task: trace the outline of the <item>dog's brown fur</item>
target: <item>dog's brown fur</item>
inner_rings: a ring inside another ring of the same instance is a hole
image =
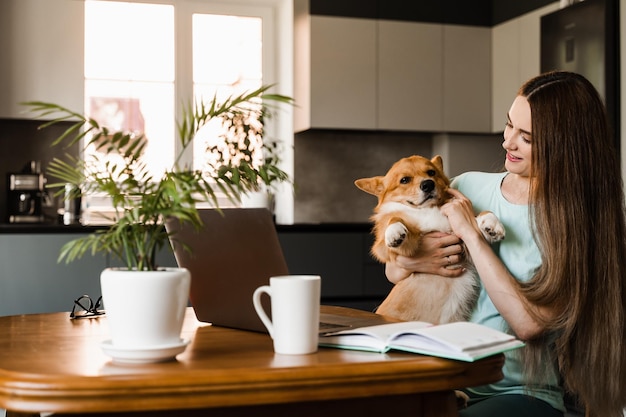
[[[448,192],[450,181],[444,173],[442,158],[438,155],[430,160],[416,155],[398,160],[384,176],[359,179],[354,184],[362,190],[378,197],[378,202],[373,215],[375,242],[372,248],[372,253],[381,263],[392,262],[398,255],[411,256],[417,254],[423,234],[433,231],[451,232],[448,220],[440,211],[440,207],[452,197]],[[466,265],[467,271],[459,278],[447,278],[435,275],[414,273],[408,278],[398,282],[377,310],[378,313],[405,320],[417,320],[438,323],[467,320],[477,297],[477,284],[474,271]],[[504,228],[492,212],[480,213],[477,219],[485,237],[492,243],[504,238]]]

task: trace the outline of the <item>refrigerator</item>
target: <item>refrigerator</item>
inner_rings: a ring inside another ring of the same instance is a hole
[[[619,29],[619,0],[583,0],[541,17],[541,71],[564,70],[580,73],[594,85],[602,97],[606,105],[610,123],[615,137],[614,142],[618,153],[620,148],[620,112]]]

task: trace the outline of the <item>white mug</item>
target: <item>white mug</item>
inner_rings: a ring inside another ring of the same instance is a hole
[[[321,280],[320,276],[310,275],[287,275],[270,277],[269,284],[257,288],[253,294],[253,303],[256,311],[272,338],[275,353],[284,354],[307,354],[316,352],[318,348],[320,308]],[[261,297],[264,292],[271,297],[271,311],[272,319],[269,318],[261,303]]]

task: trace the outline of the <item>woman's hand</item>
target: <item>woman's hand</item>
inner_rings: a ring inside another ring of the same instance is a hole
[[[455,235],[441,232],[432,232],[423,236],[420,247],[419,252],[413,257],[398,256],[395,260],[386,264],[386,275],[389,281],[395,284],[411,275],[413,272],[433,274],[453,278],[460,276],[466,270],[462,266],[465,260],[464,248],[459,238]]]
[[[478,226],[471,201],[465,197],[462,193],[454,189],[449,189],[448,192],[454,197],[441,208],[442,213],[446,216],[455,235],[464,242],[468,242],[472,239],[477,237],[483,239],[482,234]]]

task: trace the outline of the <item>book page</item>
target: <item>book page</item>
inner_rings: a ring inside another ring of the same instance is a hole
[[[403,333],[409,333],[428,327],[432,327],[433,325],[427,322],[413,321],[408,322],[403,322],[393,323],[349,329],[331,333],[328,333],[327,336],[354,335],[366,335],[384,341],[389,341],[393,337]]]
[[[417,322],[403,322],[371,326],[345,330],[321,335],[319,341],[320,345],[332,346],[336,346],[375,350],[375,351],[384,352],[388,350],[388,342],[396,335],[415,331],[427,327],[432,326],[432,324],[424,322]]]
[[[336,332],[325,336],[320,336],[319,346],[327,346],[348,349],[364,350],[380,352],[386,352],[392,349],[453,359],[469,361],[524,346],[524,343],[518,340],[513,336],[486,326],[469,322],[458,322],[439,325],[434,325],[424,322],[401,322],[353,329]]]
[[[491,328],[471,322],[456,322],[442,325],[429,327],[413,333],[432,340],[428,342],[424,341],[417,337],[412,337],[412,343],[408,340],[402,344],[417,344],[428,343],[433,349],[437,345],[442,345],[456,351],[469,351],[475,349],[484,348],[500,344],[515,339],[515,337]],[[394,342],[405,336],[397,335]]]

